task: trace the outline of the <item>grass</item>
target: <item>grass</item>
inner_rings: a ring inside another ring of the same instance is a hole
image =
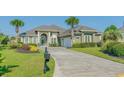
[[[53,66],[54,68],[55,66],[55,62],[53,58],[52,59],[51,57],[50,62],[47,63],[47,64],[50,69],[50,71],[46,72],[47,73],[43,76],[48,77],[49,77],[53,76],[54,70]]]
[[[123,63],[124,65],[124,59],[116,57],[111,56],[102,52],[101,49],[102,48],[95,47],[93,48],[71,48],[71,50],[78,51],[78,52],[82,52],[96,56],[106,59],[116,62]]]
[[[17,77],[34,77],[47,76],[51,76],[53,75],[55,63],[53,59],[51,58],[49,63],[48,64],[48,65],[50,69],[50,71],[49,71],[44,75],[43,71],[44,61],[43,52],[37,53],[19,53],[15,51],[17,50],[9,49],[3,49],[5,50],[1,50],[2,55],[6,58],[3,60],[4,61],[0,63],[0,66],[7,65],[14,66],[16,67],[11,68],[11,72],[7,73],[6,73],[2,76]]]

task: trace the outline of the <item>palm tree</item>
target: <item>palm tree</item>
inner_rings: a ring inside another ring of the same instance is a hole
[[[15,20],[11,20],[10,23],[12,26],[15,26],[16,36],[16,42],[18,42],[19,34],[19,27],[23,27],[24,26],[24,22],[23,21],[18,19],[13,19]]]
[[[72,40],[73,42],[74,32],[74,27],[79,24],[79,19],[73,16],[70,17],[64,21],[68,24],[66,25],[70,25],[71,29],[71,34]]]
[[[106,28],[103,35],[103,40],[104,42],[109,41],[117,41],[122,38],[122,34],[121,33],[115,25],[111,25],[111,26]]]

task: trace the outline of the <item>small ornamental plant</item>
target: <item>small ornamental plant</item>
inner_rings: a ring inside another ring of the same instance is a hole
[[[30,45],[30,51],[33,52],[38,52],[39,51],[38,47],[34,46],[35,45]]]
[[[39,51],[39,50],[36,44],[23,44],[22,47],[18,48],[17,50],[18,52],[29,53],[35,53]]]

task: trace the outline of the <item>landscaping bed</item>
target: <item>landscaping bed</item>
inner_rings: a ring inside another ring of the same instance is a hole
[[[16,52],[25,53],[39,53],[39,51],[31,51],[20,48],[15,49],[18,51]]]

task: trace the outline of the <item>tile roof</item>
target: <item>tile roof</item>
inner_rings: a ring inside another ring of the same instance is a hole
[[[64,31],[65,31],[65,29],[61,27],[54,25],[42,25],[37,27],[33,29],[32,29],[20,34],[20,36],[36,36],[36,35],[35,31],[39,31],[50,32],[60,32],[60,33]]]
[[[92,33],[96,32],[96,29],[94,29],[90,27],[82,25],[78,25],[78,26],[74,28],[74,31],[75,33],[80,32],[94,32]],[[60,37],[67,36],[71,36],[71,30],[73,29],[69,29],[59,35]]]

